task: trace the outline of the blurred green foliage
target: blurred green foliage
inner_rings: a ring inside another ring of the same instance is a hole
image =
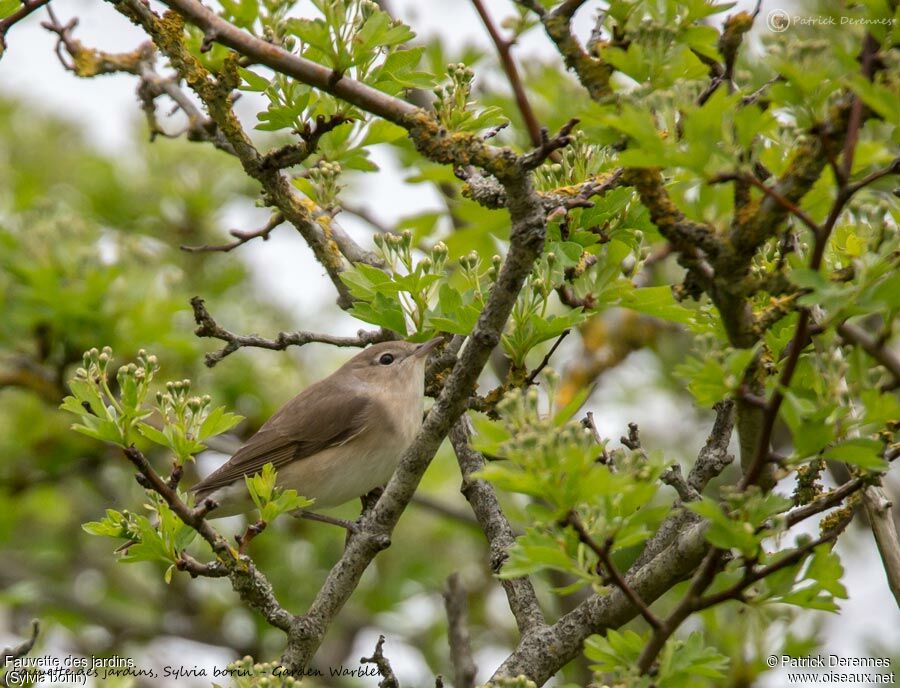
[[[298,354],[241,351],[211,372],[202,366],[205,344],[194,336],[189,297],[201,294],[235,332],[296,330],[294,318],[252,287],[251,273],[235,254],[184,253],[178,245],[217,243],[226,209],[253,206],[258,192],[229,156],[183,141],[136,142],[119,157],[98,152],[71,124],[8,99],[0,102],[0,437],[0,600],[16,623],[37,614],[79,653],[141,655],[166,635],[226,648],[252,676],[237,685],[258,685],[283,645],[283,636],[242,607],[223,581],[190,580],[170,567],[191,536],[159,501],[150,504],[116,449],[71,432],[61,402],[90,437],[125,446],[137,437],[160,472],[176,461],[195,479],[192,455],[212,464],[200,444],[247,416],[235,433],[245,438],[311,377]],[[900,303],[896,264],[898,207],[885,179],[866,190],[837,223],[821,271],[807,269],[810,247],[799,224],[762,244],[745,278],[758,280],[747,302],[755,315],[776,313],[751,348],[729,341],[722,312],[685,282],[680,267],[657,257],[665,242],[633,187],[618,188],[548,218],[546,247],[522,290],[500,344],[506,357],[490,371],[503,385],[520,385],[563,331],[580,327],[585,360],[621,345],[611,368],[639,347],[653,363],[645,387],[623,390],[621,398],[671,395],[682,405],[682,419],[744,390],[748,368],[758,364],[766,379],[761,392],[773,391],[798,319],[784,293],[799,287],[798,305],[817,308],[818,344],[801,357],[783,406],[785,470],[810,470],[819,458],[838,460],[863,473],[885,470],[881,454],[900,413],[885,372],[857,349],[843,349],[832,327],[849,317],[871,316],[890,338]],[[732,5],[637,1],[612,3],[601,23],[611,41],[593,40],[589,49],[613,68],[612,98],[593,100],[555,60],[523,59],[523,78],[539,121],[554,131],[575,115],[583,122],[570,147],[534,172],[535,188],[546,197],[573,198],[581,184],[607,182],[620,167],[664,167],[673,210],[726,236],[739,198],[718,175],[762,169],[766,180],[790,173],[811,128],[830,117],[842,89],[849,88],[876,114],[864,123],[850,173],[856,180],[890,163],[899,137],[895,82],[857,77],[861,28],[827,32],[803,26],[764,35],[764,54],[744,50],[731,65],[736,88],[708,92],[710,60],[729,60],[729,38],[716,28]],[[472,183],[460,184],[452,168],[425,161],[400,129],[315,89],[259,68],[240,68],[241,89],[257,95],[260,142],[304,135],[318,116],[336,122],[291,180],[298,191],[327,212],[364,188],[374,145],[396,157],[408,182],[436,192],[442,206],[404,217],[371,240],[386,269],[359,263],[340,275],[355,299],[350,315],[423,342],[437,332],[469,334],[497,277],[510,232],[507,213],[477,204]],[[476,447],[500,459],[483,469],[522,534],[499,576],[533,575],[550,619],[610,584],[592,551],[565,521],[576,514],[622,570],[660,523],[672,500],[657,480],[667,464],[693,461],[703,437],[656,437],[662,451],[616,450],[616,471],[596,460],[601,448],[573,417],[603,368],[559,388],[545,375],[549,411],[534,393],[514,393],[477,421]],[[290,0],[222,0],[222,16],[316,62],[396,96],[422,88],[442,126],[454,134],[490,133],[519,152],[532,147],[512,95],[493,85],[501,73],[482,49],[448,50],[437,37],[423,41],[368,0],[316,0],[305,18],[289,17]],[[378,629],[416,649],[433,674],[449,665],[439,592],[449,571],[462,569],[470,595],[474,647],[511,649],[518,639],[490,572],[483,534],[466,521],[423,511],[423,518],[404,518],[328,635],[316,661],[324,666],[355,660],[356,643]],[[797,607],[832,610],[846,594],[839,558],[821,546],[808,558],[764,581],[752,606],[724,605],[701,613],[702,630],[670,639],[660,656],[659,677],[669,686],[751,685],[763,671],[765,654],[813,653],[824,640],[811,632],[772,638],[771,625],[793,623]],[[303,611],[341,551],[343,534],[324,525],[281,520],[252,543],[251,553],[287,609]],[[732,493],[715,489],[690,509],[711,522],[706,541],[755,563],[774,561],[789,500],[776,494]],[[631,671],[648,639],[646,624],[639,620],[589,640],[583,661],[567,668],[562,679],[587,683],[591,670],[638,687],[649,683]],[[443,453],[427,473],[421,491],[460,506],[458,469]],[[157,403],[162,430],[150,423],[143,402],[158,364],[165,380],[189,379],[208,396],[193,402],[182,382]],[[834,170],[825,169],[799,206],[820,223],[833,204]],[[76,369],[101,366],[100,345],[138,363],[98,388]],[[887,3],[869,2],[851,7],[824,2],[806,8],[823,16],[890,19]],[[622,308],[662,337],[618,332],[625,345],[594,334]],[[298,503],[293,494],[276,495],[268,471],[252,480],[255,502],[270,515]],[[85,537],[90,533],[145,540],[124,558],[144,564],[119,568],[105,539]],[[208,69],[221,68],[229,51],[218,45],[201,52],[202,33],[189,28],[190,46]],[[534,17],[515,9],[503,24],[513,38],[535,28]],[[719,591],[742,575],[734,561],[715,581]],[[670,610],[685,590],[677,585],[656,606]],[[883,23],[870,25],[879,40],[891,40]],[[774,273],[787,284],[768,291]]]

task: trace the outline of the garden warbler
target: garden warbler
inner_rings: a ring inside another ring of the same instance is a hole
[[[215,518],[243,513],[253,508],[244,478],[260,472],[265,464],[272,463],[277,471],[277,486],[314,499],[316,508],[332,507],[361,496],[386,483],[392,475],[402,454],[411,443],[422,423],[424,394],[424,373],[427,355],[443,340],[436,338],[423,344],[395,341],[379,343],[366,348],[328,377],[312,385],[284,405],[221,467],[191,488],[199,503],[209,496],[220,505],[209,516]]]

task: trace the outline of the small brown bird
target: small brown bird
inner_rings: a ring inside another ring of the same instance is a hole
[[[277,471],[277,485],[314,499],[316,509],[335,506],[365,494],[389,481],[405,448],[410,445],[422,423],[424,394],[424,370],[427,356],[443,339],[435,338],[423,344],[395,341],[379,343],[366,348],[328,377],[312,385],[284,405],[222,466],[192,488],[199,502],[210,496],[220,505],[209,516],[213,518],[245,513],[253,508],[244,479],[261,471],[264,465],[271,462]]]

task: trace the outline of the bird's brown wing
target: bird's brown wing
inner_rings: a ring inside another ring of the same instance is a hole
[[[331,385],[326,386],[316,383],[286,404],[221,467],[190,489],[200,499],[246,476],[260,472],[264,465],[271,462],[276,469],[293,461],[303,459],[326,449],[349,442],[371,425],[376,413],[375,404],[365,395],[350,393],[345,389]]]

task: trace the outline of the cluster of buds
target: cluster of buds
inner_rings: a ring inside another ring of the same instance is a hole
[[[408,272],[412,272],[413,268],[412,243],[413,236],[411,230],[405,230],[401,233],[376,233],[373,237],[373,241],[386,265],[390,266],[393,271],[399,262]]]
[[[487,270],[487,276],[491,283],[496,283],[502,264],[502,258],[498,255],[492,255],[492,263],[491,267]]]
[[[437,116],[442,125],[449,129],[453,129],[457,119],[464,113],[469,105],[469,98],[474,77],[474,73],[471,68],[461,63],[449,64],[447,70],[450,83],[434,87],[433,92],[436,97],[434,104],[434,109]]]
[[[255,663],[252,657],[248,655],[227,665],[226,669],[234,681],[234,684],[240,688],[285,688],[302,685],[301,679],[291,675],[279,664],[274,662]]]
[[[315,200],[323,209],[330,210],[336,205],[339,193],[345,187],[337,182],[343,169],[339,163],[322,160],[314,167],[308,170],[308,179],[315,192]]]
[[[603,149],[589,143],[584,130],[576,130],[571,136],[572,140],[570,144],[558,152],[559,162],[550,162],[539,167],[535,172],[536,183],[539,189],[547,191],[561,187],[582,182],[599,173],[603,168],[609,157]]]
[[[430,274],[441,275],[447,259],[448,249],[446,245],[442,242],[437,242],[427,254],[420,260],[416,266],[416,270],[422,274]]]
[[[105,346],[101,351],[95,347],[87,351],[83,355],[83,367],[76,369],[76,378],[80,380],[91,380],[95,381],[106,380],[108,367],[111,360],[112,350],[109,346]]]
[[[158,408],[167,423],[178,423],[184,425],[188,435],[196,436],[196,431],[204,419],[211,403],[210,395],[196,396],[190,396],[191,382],[188,378],[180,381],[170,381],[166,383],[166,392],[157,392],[156,399]]]
[[[540,409],[540,398],[536,388],[532,387],[525,391],[513,390],[498,404],[497,408],[511,437],[504,445],[502,450],[504,457],[521,464],[541,465],[555,460],[574,451],[581,453],[587,463],[592,462],[597,452],[596,444],[591,432],[576,421],[571,421],[560,427],[556,427],[552,414],[541,414]],[[554,381],[558,383],[558,376],[554,375]]]
[[[509,392],[497,405],[497,410],[510,430],[518,431],[534,425],[540,422],[539,401],[539,395],[537,389],[530,386],[527,390],[515,389]]]
[[[426,258],[421,262],[429,261],[428,269],[423,271],[435,274],[441,274],[446,263],[449,251],[447,245],[443,242],[439,241],[434,245]]]
[[[479,300],[483,300],[482,287],[482,278],[484,274],[482,270],[482,261],[480,255],[474,250],[461,257],[458,262],[462,273],[469,287],[475,292],[476,296]],[[496,276],[501,261],[498,256],[494,256],[492,267],[488,269],[487,273],[492,282],[496,280]],[[493,277],[489,276],[493,269]]]
[[[138,362],[128,364],[119,368],[117,374],[117,381],[119,388],[121,401],[124,408],[138,410],[146,396],[149,385],[155,373],[160,369],[156,356],[150,355],[142,348],[138,353]]]
[[[381,11],[381,9],[378,4],[372,0],[360,0],[358,3],[358,10],[361,18],[364,20]]]
[[[119,412],[133,412],[137,410],[145,397],[148,387],[159,367],[157,358],[142,349],[138,352],[138,362],[128,364],[119,368],[116,374],[116,379],[119,389],[119,401],[111,392],[108,385],[109,369],[112,358],[112,350],[108,345],[101,350],[93,348],[83,354],[83,367],[77,368],[75,376],[76,380],[85,381],[93,387],[100,398],[107,397],[109,405]],[[105,407],[108,402],[103,402]]]

